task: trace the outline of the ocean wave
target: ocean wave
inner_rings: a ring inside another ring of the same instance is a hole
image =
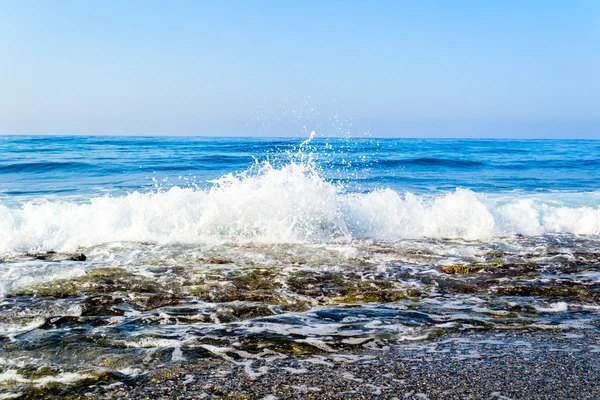
[[[356,239],[395,240],[406,238],[458,238],[486,240],[495,236],[508,234],[541,235],[549,233],[600,234],[600,197],[597,193],[581,194],[580,204],[574,204],[572,194],[568,202],[560,201],[561,193],[552,193],[536,197],[517,192],[495,197],[463,189],[436,195],[418,195],[408,192],[402,193],[389,189],[376,190],[369,193],[346,193],[343,187],[325,180],[311,163],[292,163],[277,168],[266,162],[250,172],[236,175],[229,174],[213,182],[213,186],[206,190],[176,187],[153,193],[134,192],[122,197],[95,197],[84,203],[71,201],[38,199],[10,206],[0,204],[0,252],[43,250],[69,251],[77,247],[117,241],[145,241],[161,243],[192,243],[246,241],[273,243],[292,242],[321,242]]]
[[[443,158],[420,157],[418,158],[407,159],[389,160],[384,160],[383,163],[389,163],[388,167],[389,166],[411,165],[426,166],[437,166],[457,168],[467,168],[484,166],[485,164],[479,161]]]
[[[460,169],[464,169],[481,167],[485,167],[486,164],[482,162],[471,160],[467,160],[443,158],[428,158],[420,157],[418,158],[390,158],[373,161],[369,159],[346,161],[347,160],[330,161],[329,164],[336,167],[341,167],[350,164],[355,167],[364,166],[374,166],[386,168],[409,167],[455,168]]]
[[[16,163],[5,165],[0,165],[0,173],[34,173],[69,170],[86,170],[92,167],[90,164],[81,162],[35,162],[33,163]]]

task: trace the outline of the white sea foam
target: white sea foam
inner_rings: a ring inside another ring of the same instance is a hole
[[[557,303],[552,303],[545,306],[538,305],[534,305],[537,311],[541,312],[552,313],[566,312],[568,309],[568,304],[565,302],[555,302]]]
[[[32,383],[38,386],[43,386],[49,383],[72,383],[84,379],[93,378],[92,375],[81,373],[63,372],[54,376],[47,376],[36,379],[30,379],[23,376],[15,370],[10,369],[0,373],[0,384],[11,383]]]
[[[160,243],[210,243],[227,241],[282,242],[320,242],[332,240],[359,239],[393,240],[406,238],[439,237],[474,239],[484,239],[506,234],[540,235],[550,233],[600,234],[600,210],[597,193],[586,195],[579,205],[560,202],[560,194],[534,197],[518,193],[496,198],[464,189],[434,196],[399,193],[390,189],[377,190],[366,194],[347,194],[341,187],[324,180],[310,164],[292,163],[276,169],[266,162],[257,173],[224,176],[208,190],[174,188],[156,193],[131,193],[122,197],[95,197],[86,202],[36,200],[9,206],[0,204],[0,254],[22,251],[43,250],[70,251],[78,247],[118,241],[148,241]]]
[[[85,274],[85,268],[80,263],[70,262],[54,263],[50,265],[37,261],[23,262],[13,264],[0,265],[0,298],[12,289],[16,289],[20,287],[33,285],[52,280],[61,279],[66,279],[81,276]]]

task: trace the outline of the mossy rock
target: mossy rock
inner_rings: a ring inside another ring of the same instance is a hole
[[[228,304],[218,311],[217,318],[221,319],[223,315],[222,312],[228,313],[235,319],[243,319],[268,316],[274,315],[280,312],[303,312],[309,310],[312,306],[311,304],[305,301],[285,298],[279,298],[266,303],[262,302],[257,302],[235,301]]]
[[[241,293],[235,286],[230,283],[211,283],[187,288],[187,290],[190,295],[198,297],[202,299],[217,303],[230,302],[238,300],[241,300]]]
[[[524,296],[547,297],[573,297],[596,298],[600,298],[600,293],[582,288],[574,287],[542,286],[524,285],[516,285],[512,286],[506,286],[497,288],[494,290],[496,294],[508,296]]]
[[[483,266],[475,265],[452,265],[446,266],[441,268],[442,272],[449,274],[470,274],[477,273],[483,270],[484,268]]]
[[[127,273],[126,269],[115,267],[107,267],[103,268],[96,268],[89,271],[88,274],[89,276],[98,277],[107,277],[121,275],[126,275]]]
[[[250,338],[242,343],[240,349],[249,352],[259,352],[266,348],[279,353],[297,355],[303,355],[324,353],[323,351],[308,343],[298,342],[288,339],[280,337],[262,337],[258,338]]]
[[[123,305],[124,301],[123,296],[117,296],[102,294],[100,295],[96,295],[90,296],[83,300],[82,305],[82,316],[120,316],[124,315],[124,311],[116,308],[116,306]]]
[[[86,261],[87,259],[87,257],[82,253],[75,253],[70,256],[70,260],[77,261]]]
[[[27,286],[13,290],[6,297],[23,296],[50,297],[60,298],[65,297],[73,297],[78,295],[80,287],[74,280],[58,280],[38,285]]]
[[[247,270],[235,271],[228,276],[206,275],[197,280],[197,285],[192,287],[187,288],[188,293],[195,296],[215,302],[230,302],[238,300],[247,301],[263,301],[273,304],[279,304],[276,300],[280,296],[275,292],[283,287],[283,284],[277,280],[278,272],[265,269],[254,269],[249,271]]]
[[[501,268],[505,267],[505,263],[501,261],[496,261],[488,264],[487,267],[492,268]]]
[[[51,261],[64,260],[80,261],[84,261],[88,258],[82,253],[60,253],[53,251],[49,251],[44,253],[27,253],[22,256],[26,257],[41,260],[47,260]]]
[[[250,272],[244,273],[232,278],[231,283],[239,289],[246,290],[264,290],[277,289],[283,286],[280,282],[275,279],[279,276],[278,272],[267,269],[252,269]]]
[[[215,316],[221,321],[232,321],[238,319],[244,319],[274,315],[274,313],[268,304],[257,303],[233,302],[218,309]]]
[[[533,263],[499,263],[495,268],[506,270],[508,269],[517,271],[522,273],[535,271],[539,268],[537,264]]]
[[[323,299],[332,298],[354,296],[367,293],[381,291],[394,288],[394,284],[386,279],[378,277],[372,277],[372,279],[365,279],[361,276],[357,274],[348,274],[327,272],[323,273],[316,273],[309,271],[299,271],[287,280],[288,287],[296,293],[318,299]]]
[[[189,293],[194,296],[217,303],[226,303],[238,301],[260,302],[277,305],[287,303],[283,294],[278,291],[258,289],[252,290],[241,289],[229,282],[227,283],[215,283],[188,288]]]
[[[137,294],[128,302],[131,304],[138,310],[147,311],[168,306],[176,305],[181,303],[181,299],[177,296],[169,293],[160,293],[150,294],[145,293],[141,294]]]
[[[423,294],[419,290],[413,289],[403,291],[387,289],[385,290],[372,291],[363,293],[358,293],[334,299],[335,303],[360,303],[371,302],[386,303],[400,301],[409,298],[419,297]]]
[[[181,299],[174,295],[167,293],[150,294],[144,293],[142,294],[127,295],[113,294],[102,294],[86,297],[82,302],[83,311],[81,316],[120,316],[124,315],[123,306],[127,304],[133,306],[136,310],[147,311],[167,306],[176,305],[181,303]]]
[[[55,376],[61,372],[55,368],[48,366],[44,366],[36,367],[32,365],[27,365],[24,367],[16,369],[18,373],[27,379],[38,379],[49,376]]]
[[[123,311],[117,308],[127,303],[138,310],[146,311],[166,306],[179,304],[181,300],[179,295],[171,293],[169,289],[152,279],[139,275],[132,274],[121,268],[97,268],[89,271],[85,276],[69,279],[62,279],[17,289],[10,292],[8,297],[21,296],[50,297],[56,298],[82,296],[83,316],[100,316],[123,315]]]
[[[463,282],[457,282],[447,281],[445,282],[441,282],[439,287],[443,293],[448,292],[466,294],[481,294],[485,293],[486,288],[490,285],[486,283],[482,284],[469,283]]]
[[[488,314],[488,315],[496,319],[510,319],[519,318],[520,316],[518,313],[514,312],[492,312]]]
[[[504,256],[505,255],[501,252],[497,251],[490,251],[485,254],[484,255],[483,257],[488,260],[491,259],[498,259]]]
[[[42,386],[30,385],[26,385],[19,390],[20,395],[14,399],[25,400],[31,400],[43,398],[46,399],[61,399],[76,398],[78,393],[82,388],[86,388],[99,383],[106,383],[114,381],[118,376],[109,371],[83,371],[82,374],[88,375],[80,380],[67,384],[56,382],[51,382]],[[43,376],[38,377],[43,379]],[[123,376],[118,377],[122,378]]]
[[[138,292],[147,293],[156,293],[161,292],[163,288],[156,282],[148,278],[138,275],[131,274],[120,268],[99,268],[90,271],[89,273],[83,276],[69,279],[61,279],[21,288],[11,291],[8,296],[30,295],[41,297],[71,297],[79,294],[92,293]]]
[[[215,257],[211,257],[207,259],[202,259],[200,260],[206,264],[220,265],[221,264],[229,264],[233,263],[233,261],[228,259],[223,259]]]
[[[409,255],[426,255],[427,253],[421,249],[408,249],[404,251],[404,254]],[[385,254],[389,254],[387,253],[393,254],[397,252],[397,250],[393,249],[376,249],[377,253]]]

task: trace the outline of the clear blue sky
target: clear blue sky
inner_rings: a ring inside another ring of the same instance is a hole
[[[302,136],[314,128],[322,135],[370,132],[374,136],[583,137],[600,138],[600,0],[493,1],[222,1],[0,0],[0,134],[263,135]]]

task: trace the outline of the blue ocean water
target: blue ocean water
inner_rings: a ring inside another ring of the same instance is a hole
[[[304,148],[303,152],[312,154],[325,180],[343,183],[346,190],[366,192],[382,188],[419,193],[447,191],[460,187],[479,192],[594,192],[600,188],[600,142],[583,140],[482,140],[460,139],[371,139],[317,138]],[[31,136],[0,136],[0,194],[5,201],[13,197],[32,198],[39,196],[74,196],[121,195],[134,191],[153,191],[158,185],[163,189],[172,186],[209,188],[210,181],[229,173],[243,172],[256,161],[271,160],[281,165],[291,161],[304,139],[175,137]]]

